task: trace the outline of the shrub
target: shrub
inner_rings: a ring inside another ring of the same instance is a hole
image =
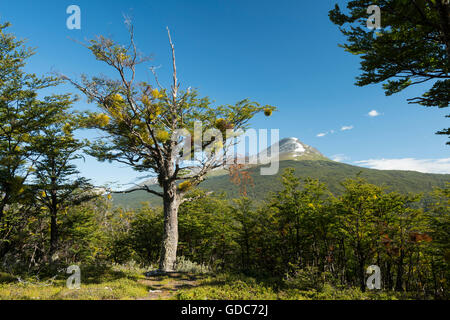
[[[203,273],[207,273],[211,272],[211,268],[203,264],[199,264],[191,261],[187,259],[183,256],[177,258],[176,265],[176,271],[183,272],[195,273],[199,274]]]

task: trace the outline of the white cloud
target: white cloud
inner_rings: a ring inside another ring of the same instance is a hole
[[[344,155],[345,154],[337,154],[332,156],[331,157],[331,158],[333,161],[342,162],[346,160],[347,160],[351,159],[349,157]]]
[[[316,135],[318,137],[322,137],[328,134],[329,133],[320,133]]]
[[[443,173],[450,174],[450,158],[434,159],[426,159],[404,158],[398,159],[372,159],[353,162],[370,168],[382,170],[405,170],[416,171],[426,173]]]
[[[374,110],[372,110],[367,114],[371,117],[376,117],[381,115],[378,111]]]
[[[348,126],[343,126],[341,127],[341,131],[344,131],[353,129],[355,127],[352,125]]]

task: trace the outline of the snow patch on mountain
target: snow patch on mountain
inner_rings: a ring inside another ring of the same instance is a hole
[[[277,157],[281,160],[299,160],[308,158],[309,159],[326,159],[318,150],[302,142],[298,138],[292,137],[288,137],[290,138],[285,138],[274,144],[262,151],[257,155],[258,160],[264,159],[268,157],[270,161],[275,161]],[[267,163],[267,160],[262,161]]]

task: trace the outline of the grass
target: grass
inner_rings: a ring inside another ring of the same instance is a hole
[[[48,277],[41,279],[31,276],[20,278],[0,271],[0,300],[116,300],[139,299],[153,300],[162,299],[193,300],[334,300],[392,300],[414,298],[392,292],[376,291],[363,292],[358,288],[336,288],[326,283],[321,290],[305,290],[285,287],[268,282],[262,282],[250,277],[225,273],[221,274],[195,274],[191,272],[179,272],[166,275],[144,276],[146,270],[135,266],[112,265],[114,266],[96,267],[88,266],[81,269],[81,289],[70,289],[65,286],[68,275],[62,273],[55,277]]]
[[[38,279],[32,276],[18,279],[17,277],[4,273],[0,273],[0,300],[94,300],[117,299],[136,299],[145,297],[148,293],[148,286],[141,280],[145,279],[143,270],[129,268],[125,270],[120,266],[112,266],[108,267],[81,267],[81,285],[80,289],[69,289],[66,285],[66,280],[69,275],[63,274],[59,274],[54,278]]]
[[[278,299],[277,293],[270,287],[259,284],[252,278],[235,275],[221,274],[216,276],[210,276],[200,281],[196,287],[180,290],[175,297],[178,300],[258,300],[274,300]]]
[[[240,275],[221,274],[216,276],[210,276],[203,280],[199,281],[198,285],[194,287],[178,291],[174,298],[181,300],[388,300],[407,299],[407,296],[401,296],[397,293],[391,292],[377,292],[371,291],[367,292],[363,292],[358,288],[336,288],[327,284],[320,290],[280,289],[276,289],[272,285],[257,281],[253,278],[247,277]]]

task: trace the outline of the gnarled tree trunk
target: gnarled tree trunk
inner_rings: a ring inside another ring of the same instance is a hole
[[[174,271],[176,259],[176,254],[178,242],[178,209],[180,204],[180,200],[177,194],[176,186],[175,182],[165,186],[164,187],[164,196],[163,200],[164,204],[164,230],[161,248],[159,267],[159,271],[167,272]]]

